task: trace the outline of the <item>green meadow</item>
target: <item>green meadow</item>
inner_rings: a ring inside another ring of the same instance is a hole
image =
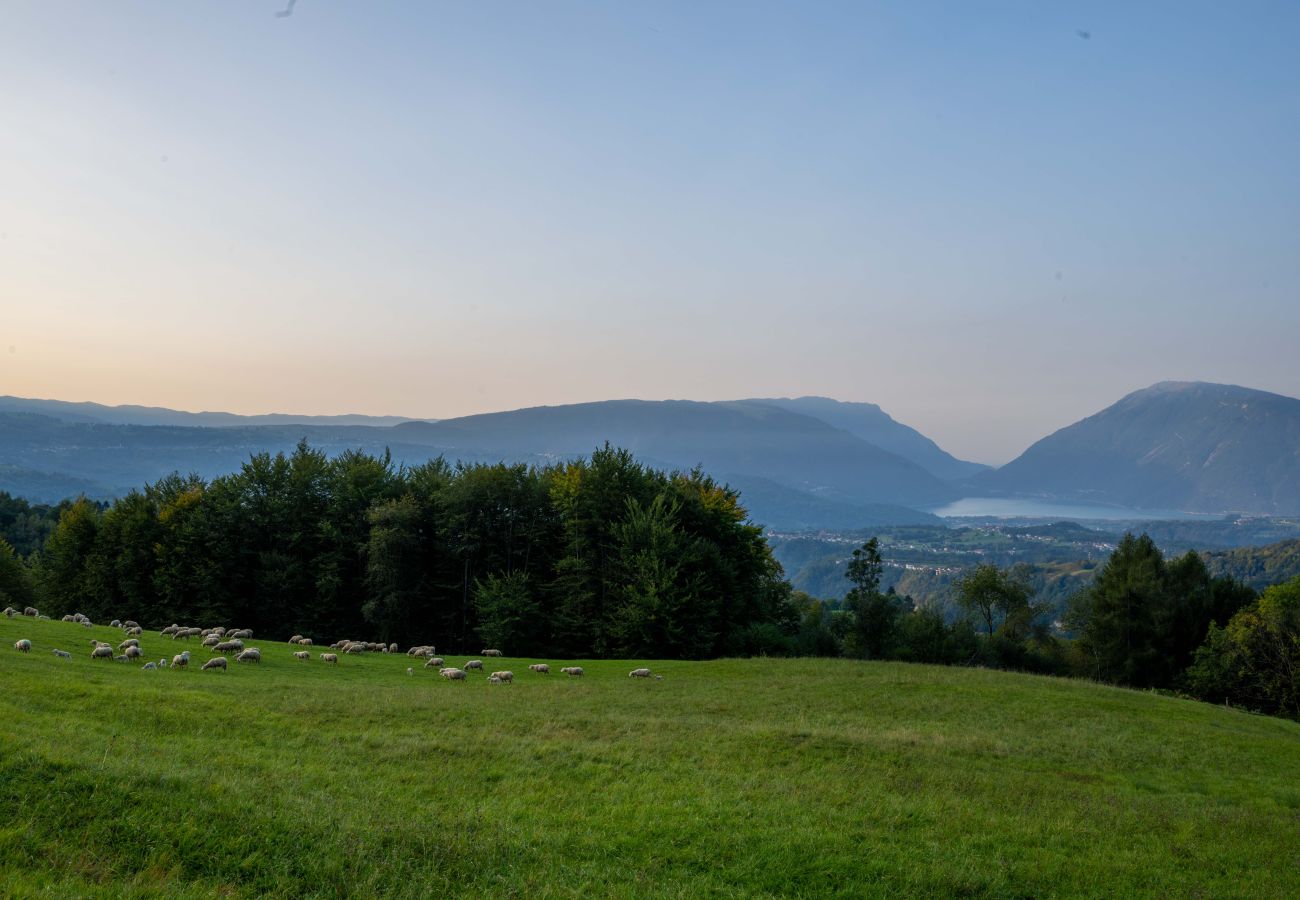
[[[402,654],[343,657],[338,667],[295,661],[287,644],[255,639],[264,661],[216,673],[197,670],[210,654],[198,644],[144,634],[146,660],[192,650],[190,670],[143,672],[140,665],[90,660],[90,638],[121,642],[121,631],[29,619],[0,619],[0,895],[140,897],[466,896],[525,897],[875,896],[1300,896],[1300,724],[1178,699],[1081,682],[982,670],[836,660],[607,661],[549,660],[556,674],[535,675],[525,659],[485,660],[488,669],[514,670],[513,685],[449,682]],[[635,665],[650,665],[664,680],[629,679]],[[581,680],[557,674],[571,662],[586,666]],[[35,645],[27,656],[12,649],[20,637]]]

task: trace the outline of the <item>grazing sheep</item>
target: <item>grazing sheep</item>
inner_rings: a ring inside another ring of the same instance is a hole
[[[652,673],[649,668],[638,668],[629,672],[629,677],[644,678],[652,678]]]
[[[222,643],[220,636],[213,634],[211,634],[203,638],[202,646],[207,647],[214,647],[221,643]]]
[[[171,663],[171,668],[184,668],[188,666],[189,657],[188,653],[173,656]]]
[[[550,668],[548,664],[542,663],[532,664],[528,668],[538,674],[550,674]]]
[[[467,671],[474,670],[483,671],[483,664],[481,660],[470,660],[463,664],[463,669]]]
[[[98,645],[91,651],[91,659],[113,659],[114,654],[112,646],[106,645]]]
[[[424,666],[426,668],[441,668],[444,664],[443,658],[439,657],[430,657],[426,662]]]
[[[495,674],[488,676],[487,683],[490,684],[500,684],[504,683],[502,679],[498,678]]]
[[[513,672],[509,671],[497,671],[492,673],[490,677],[498,679],[499,682],[504,683],[513,683]]]
[[[338,661],[338,656],[334,653],[320,653],[320,659],[327,664],[337,665]]]
[[[250,629],[233,630],[226,635],[227,639],[251,639],[253,636],[253,631]]]
[[[303,637],[298,641],[299,645],[304,646],[311,646],[313,643],[312,639]]]
[[[118,650],[121,651],[133,646],[137,647],[141,646],[139,640],[135,638],[130,638],[118,645]]]
[[[497,649],[485,649],[481,651],[481,655],[485,657],[502,657],[502,652]]]
[[[139,627],[139,623],[133,620],[127,620],[122,622],[120,627],[127,629]]]
[[[227,670],[227,659],[224,657],[214,657],[205,662],[201,668],[203,670],[216,669]]]
[[[32,607],[26,607],[23,611],[23,616],[34,617],[34,618],[39,616],[39,611]]]
[[[466,672],[458,668],[443,668],[439,674],[446,679],[454,681],[462,681],[466,680]]]
[[[215,652],[228,653],[242,651],[244,648],[242,641],[236,640],[220,641],[212,648]]]
[[[12,618],[18,614],[17,610],[12,607],[6,607],[2,613],[8,618]]]
[[[392,642],[388,647],[387,652],[392,653],[398,653],[399,651],[398,645],[396,642]]]
[[[413,669],[412,667],[408,667],[406,671],[409,677],[413,675]]]
[[[137,659],[143,656],[143,652],[139,646],[133,645],[125,648],[124,655],[127,660],[132,660]]]
[[[64,615],[61,619],[62,622],[71,623],[75,621],[72,615]]]
[[[343,651],[346,654],[362,654],[366,652],[366,646],[358,641],[347,645]]]
[[[121,621],[117,619],[113,619],[110,624],[110,627],[117,628],[121,628]]]
[[[57,657],[63,659],[71,659],[72,655],[68,652],[60,649],[53,649],[52,652]]]
[[[260,663],[261,659],[260,649],[256,648],[248,648],[239,653],[236,659],[240,662],[245,662]]]
[[[157,669],[157,664],[153,662],[149,662],[142,667],[142,671],[151,671]]]
[[[292,645],[299,643],[302,639],[302,635],[294,634],[287,642]]]
[[[310,657],[310,651],[297,651],[293,653],[294,658],[303,661],[309,661]]]
[[[562,674],[565,674],[569,676],[584,676],[584,669],[579,666],[572,666],[570,667],[564,667],[560,670]]]
[[[80,622],[84,627],[90,628],[93,627],[93,623],[89,619],[86,619]]]
[[[131,626],[127,628],[126,633],[130,636],[141,636],[143,633],[143,629],[139,626]]]
[[[14,643],[14,647],[18,652],[28,653],[31,651],[32,647],[30,640],[26,639],[20,639]]]

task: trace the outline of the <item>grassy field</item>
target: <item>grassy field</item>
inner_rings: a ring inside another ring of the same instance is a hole
[[[515,685],[450,684],[401,655],[346,657],[337,668],[294,661],[286,644],[257,640],[265,661],[223,673],[196,671],[208,653],[190,641],[196,662],[190,671],[143,672],[140,666],[89,660],[89,637],[121,641],[120,631],[0,617],[0,896],[463,896],[576,897],[826,895],[1114,896],[1300,896],[1300,725],[1185,701],[1071,681],[986,671],[847,661],[775,660],[646,663],[665,676],[661,682],[628,679],[633,662],[587,662],[585,679],[530,674],[526,659],[487,663],[516,672]],[[145,633],[146,658],[170,657],[180,643]],[[35,644],[29,656],[11,649],[24,636]],[[75,652],[72,661],[53,656],[53,646]]]

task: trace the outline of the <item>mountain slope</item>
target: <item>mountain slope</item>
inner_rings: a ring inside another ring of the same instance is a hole
[[[815,418],[762,403],[622,400],[551,407],[540,407],[426,423],[405,423],[391,429],[405,443],[425,443],[444,449],[450,458],[465,450],[489,450],[508,457],[523,451],[557,459],[587,453],[607,441],[628,449],[647,462],[676,467],[703,465],[707,471],[750,475],[839,502],[921,506],[940,503],[956,495],[953,489],[918,465]]]
[[[1300,400],[1244,387],[1196,382],[1164,382],[1128,395],[1109,408],[1042,439],[1005,467],[976,476],[975,484],[995,492],[1110,503],[1139,508],[1282,515],[1300,512]]]
[[[298,415],[288,414],[242,415],[224,412],[189,412],[160,407],[132,405],[109,406],[91,402],[77,402],[0,396],[0,412],[41,414],[65,421],[119,425],[161,425],[199,427],[242,427],[268,425],[359,426],[388,427],[412,419],[398,416],[372,416],[356,414],[330,415]]]
[[[823,397],[806,396],[797,398],[766,398],[749,401],[768,404],[813,417],[853,434],[874,445],[918,464],[937,477],[947,481],[961,481],[988,469],[985,465],[958,459],[940,448],[934,441],[914,429],[895,420],[874,403],[845,402]]]

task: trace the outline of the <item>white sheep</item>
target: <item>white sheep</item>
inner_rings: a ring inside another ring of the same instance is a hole
[[[487,683],[490,684],[500,684],[504,683],[502,679],[498,678],[495,674],[488,676]]]
[[[310,657],[310,651],[296,651],[293,653],[293,657],[301,661],[309,661]]]
[[[221,643],[222,643],[220,636],[213,634],[209,634],[202,640],[202,646],[207,647],[214,647]]]
[[[185,668],[188,666],[189,658],[188,652],[173,656],[171,664],[171,668]]]
[[[244,649],[242,641],[236,640],[230,640],[228,641],[220,641],[211,648],[216,652],[225,653],[239,652]]]
[[[240,662],[245,662],[260,663],[261,659],[261,653],[259,648],[249,648],[240,652],[236,658]]]
[[[23,611],[23,615],[34,618],[40,616],[38,610],[33,607],[26,607]]]
[[[143,634],[143,628],[137,625],[134,625],[127,628],[126,633],[130,636],[139,636]],[[84,623],[89,625],[89,622]]]
[[[131,646],[139,647],[140,643],[138,639],[134,638],[130,638],[118,645],[118,650],[123,651],[128,647],[133,647]]]
[[[31,651],[32,647],[31,641],[27,639],[19,639],[14,643],[14,647],[18,652],[28,653]]]
[[[463,669],[467,671],[472,670],[476,670],[483,671],[483,664],[481,660],[469,660],[463,665]]]
[[[113,649],[110,645],[97,645],[91,652],[91,659],[113,659],[114,654]]]
[[[441,668],[444,664],[443,658],[439,657],[430,657],[426,662],[424,666],[426,668]]]
[[[642,678],[652,678],[652,673],[649,668],[638,668],[629,672],[629,677]]]
[[[550,674],[550,668],[548,664],[542,663],[538,663],[536,664],[531,664],[528,668],[532,671],[539,674]]]
[[[513,672],[509,671],[497,671],[492,673],[490,677],[495,678],[501,683],[513,683]]]
[[[481,655],[485,657],[502,657],[502,652],[498,649],[485,649],[481,651]]]
[[[52,652],[57,657],[63,659],[71,659],[72,657],[71,653],[64,651],[60,649],[53,649]]]
[[[149,662],[142,667],[142,671],[151,671],[157,669],[157,664],[153,662]]]
[[[560,670],[562,674],[565,674],[569,676],[584,676],[584,669],[579,666],[572,666],[570,667],[564,667]]]
[[[454,681],[462,681],[466,680],[466,672],[461,669],[452,667],[442,669],[439,674],[446,679]]]
[[[18,615],[18,611],[11,607],[7,607],[3,610],[3,614],[8,618],[12,618],[17,615]]]
[[[334,653],[320,653],[320,659],[327,664],[337,665],[338,661],[338,656]]]
[[[287,642],[292,645],[299,643],[302,639],[302,635],[294,634]]]
[[[398,653],[399,651],[398,645],[395,641],[389,644],[386,652],[393,653]]]
[[[127,660],[132,660],[137,659],[143,656],[142,650],[139,646],[133,645],[125,648],[124,653]]]
[[[129,629],[139,627],[139,623],[133,620],[127,620],[122,622],[120,627],[125,629]]]
[[[121,628],[121,621],[117,619],[113,619],[110,624],[110,627],[117,628]]]
[[[203,670],[215,669],[227,670],[227,659],[223,656],[221,657],[214,657],[205,662],[201,668]]]
[[[409,676],[413,676],[413,671],[414,671],[412,667],[408,667],[406,671],[407,675]]]

